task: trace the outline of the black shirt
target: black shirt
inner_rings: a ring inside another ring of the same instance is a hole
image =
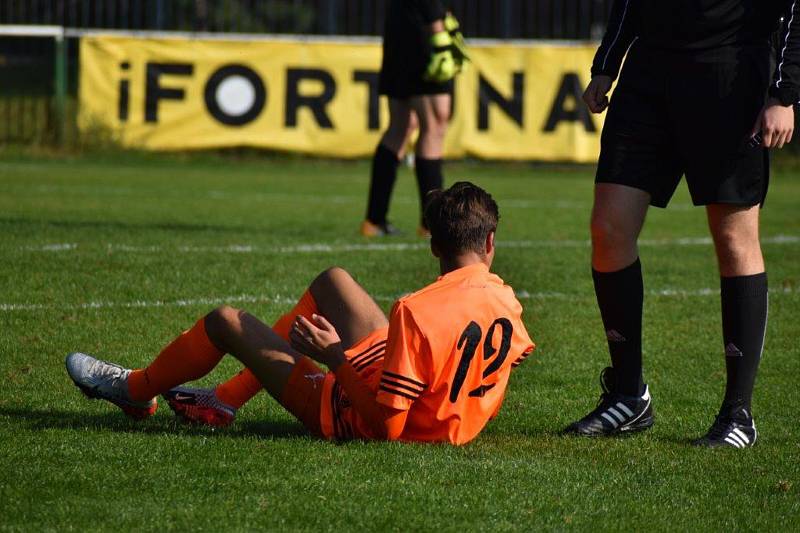
[[[777,66],[770,93],[784,105],[800,102],[800,0],[614,0],[606,33],[596,55],[592,68],[592,75],[603,74],[616,78],[627,49],[637,40],[651,47],[689,53],[725,46],[739,46],[759,44],[770,45],[778,31],[779,42],[776,52]]]
[[[442,1],[438,0],[392,0],[387,11],[386,24],[404,27],[412,27],[418,31],[422,31],[436,21],[444,18],[446,14],[445,7]]]

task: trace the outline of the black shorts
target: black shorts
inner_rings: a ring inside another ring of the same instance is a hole
[[[413,96],[452,93],[454,82],[438,83],[424,81],[423,76],[432,52],[428,34],[421,19],[401,1],[396,0],[389,3],[384,31],[383,50],[383,57],[379,80],[379,90],[380,94],[399,99],[407,99]]]
[[[637,42],[629,52],[611,100],[601,139],[601,151],[595,183],[612,183],[630,186],[650,193],[652,206],[666,207],[683,175],[685,175],[693,203],[698,206],[719,203],[749,206],[764,203],[769,177],[768,151],[761,146],[751,147],[747,142],[756,119],[766,99],[773,54],[768,46],[728,47],[693,53],[659,51]]]

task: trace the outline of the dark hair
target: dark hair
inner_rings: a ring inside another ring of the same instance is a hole
[[[489,193],[470,182],[457,182],[448,189],[432,191],[426,198],[424,217],[431,234],[431,241],[444,256],[453,257],[469,251],[484,254],[487,235],[496,230],[499,219],[498,206]]]

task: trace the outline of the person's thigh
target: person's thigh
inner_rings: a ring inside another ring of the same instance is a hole
[[[389,123],[389,127],[397,127],[397,129],[405,130],[409,125],[412,120],[413,114],[412,108],[408,99],[389,97],[388,99],[390,119]]]
[[[336,329],[345,348],[349,347],[375,330],[388,326],[388,321],[382,310],[363,288],[359,285],[347,271],[338,267],[334,267],[320,274],[312,283],[309,289],[315,300],[320,313],[327,318]]]
[[[413,96],[409,100],[410,105],[417,115],[422,129],[427,129],[433,126],[441,126],[446,125],[450,118],[451,102],[452,96],[448,93],[440,93],[438,94],[425,94]]]
[[[595,180],[597,184],[605,183],[622,185],[642,190],[650,194],[652,206],[666,207],[683,174],[682,164],[675,140],[673,127],[666,112],[667,95],[664,90],[664,66],[655,52],[635,45],[631,50],[622,71],[619,83],[612,96],[601,138],[601,151]]]
[[[753,146],[748,143],[753,127],[766,98],[770,77],[769,69],[770,57],[768,47],[750,46],[709,51],[683,64],[671,90],[675,95],[672,112],[681,125],[680,148],[686,163],[686,178],[694,205],[721,203],[750,206],[762,203],[766,195],[769,173],[768,151],[761,146]]]
[[[444,146],[444,140],[450,115],[451,96],[445,92],[440,94],[427,94],[415,96],[410,99],[410,104],[418,118],[420,125],[420,134],[417,144],[416,151],[418,156],[428,159],[439,159],[443,156]]]

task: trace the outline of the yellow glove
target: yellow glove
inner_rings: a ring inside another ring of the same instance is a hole
[[[423,80],[438,83],[444,83],[454,78],[458,70],[454,58],[452,50],[453,45],[453,41],[450,35],[447,31],[440,31],[431,36],[431,44],[433,48],[429,62],[423,76]]]
[[[453,41],[452,50],[453,57],[457,68],[457,73],[460,72],[465,61],[470,61],[462,33],[460,31],[460,25],[457,19],[452,14],[448,12],[444,20],[444,25],[451,37]]]

